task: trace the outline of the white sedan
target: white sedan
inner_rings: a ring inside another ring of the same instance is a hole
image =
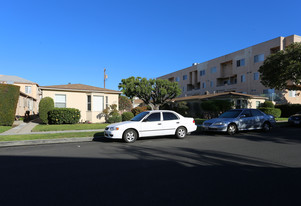
[[[184,117],[176,112],[167,110],[153,110],[151,111],[146,111],[139,114],[129,121],[122,122],[109,125],[105,128],[104,135],[106,138],[119,139],[123,139],[125,142],[130,143],[134,142],[140,137],[156,136],[169,135],[174,135],[178,138],[185,138],[186,134],[195,131],[197,127],[193,118]]]

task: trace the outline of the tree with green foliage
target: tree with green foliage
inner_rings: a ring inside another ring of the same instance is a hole
[[[229,100],[206,100],[208,101],[203,101],[201,104],[202,109],[207,112],[208,112],[212,113],[209,115],[213,115],[215,116],[219,115],[219,114],[224,112],[233,108],[234,102]]]
[[[122,79],[119,85],[119,89],[128,97],[132,100],[135,96],[142,100],[145,104],[151,106],[152,110],[157,109],[162,105],[168,101],[176,97],[181,94],[181,90],[177,82],[171,82],[167,80],[159,79],[149,79],[138,77],[133,77],[133,76],[126,79]]]
[[[119,96],[119,110],[122,111],[129,111],[131,110],[133,106],[132,107],[132,102],[128,97],[124,96]]]
[[[261,77],[261,82],[264,86],[281,90],[287,89],[300,90],[301,76],[301,43],[293,43],[284,50],[282,50],[267,57],[263,64],[259,69]]]
[[[42,98],[39,104],[39,116],[42,121],[44,124],[48,124],[48,112],[54,108],[54,100],[50,97],[45,97],[43,98]]]

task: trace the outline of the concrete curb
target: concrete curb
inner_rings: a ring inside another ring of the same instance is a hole
[[[35,145],[50,144],[65,143],[82,142],[86,142],[93,141],[94,137],[79,137],[75,138],[71,138],[53,139],[49,139],[31,140],[13,141],[6,141],[0,142],[0,147],[4,147],[19,146]]]

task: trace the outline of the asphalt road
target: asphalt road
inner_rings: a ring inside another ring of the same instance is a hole
[[[141,139],[132,144],[127,144],[120,141],[112,141],[101,138],[94,142],[31,146],[0,148],[0,170],[1,178],[0,206],[19,205],[57,205],[182,205],[232,205],[301,205],[301,141],[300,128],[276,128],[269,133],[255,132],[245,132],[232,136],[221,134],[211,134],[189,135],[185,140],[179,140],[172,137],[168,137]]]

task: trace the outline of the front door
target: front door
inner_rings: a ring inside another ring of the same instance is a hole
[[[162,131],[161,112],[156,112],[151,114],[142,121],[141,124],[140,128],[139,133],[141,137],[146,136],[155,136],[162,135]]]

